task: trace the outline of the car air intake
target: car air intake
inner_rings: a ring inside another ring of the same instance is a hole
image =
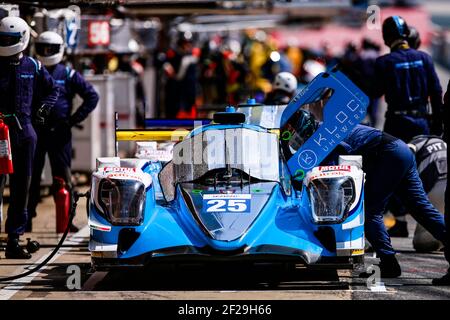
[[[331,227],[327,226],[322,226],[318,228],[318,230],[314,232],[314,234],[321,243],[328,251],[332,252],[336,252],[336,240],[334,231]]]
[[[140,233],[136,232],[134,228],[125,228],[121,230],[120,230],[118,238],[118,251],[122,254],[129,250],[129,248],[133,245],[140,235]]]

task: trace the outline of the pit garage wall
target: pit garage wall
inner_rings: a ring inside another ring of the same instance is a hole
[[[96,108],[81,125],[81,128],[75,127],[72,130],[73,139],[72,150],[72,172],[91,173],[96,167],[96,159],[99,157],[110,156],[115,156],[115,141],[114,137],[115,131],[115,125],[114,116],[115,112],[119,112],[119,119],[118,124],[119,128],[136,128],[136,102],[135,87],[136,79],[131,75],[127,73],[118,73],[110,75],[89,75],[84,78],[92,84],[99,95],[99,102]],[[155,114],[155,106],[154,102],[155,98],[153,93],[155,82],[155,72],[153,68],[149,68],[144,75],[145,90],[150,93],[146,95],[147,99],[146,108],[146,118],[152,118]],[[52,182],[50,163],[47,155],[46,161],[41,179],[41,186],[50,186]],[[135,142],[121,142],[120,149],[123,155],[130,155],[134,154]],[[73,112],[80,106],[82,102],[80,98],[76,96],[74,102]]]
[[[86,80],[92,84],[99,95],[100,99],[97,107],[82,124],[82,129],[73,128],[73,148],[72,171],[77,172],[90,172],[94,170],[96,165],[96,158],[106,156],[114,156],[115,150],[115,128],[114,113],[119,112],[119,128],[135,128],[136,124],[135,119],[136,106],[135,87],[135,80],[133,76],[127,73],[117,73],[109,75],[97,75],[85,76]],[[126,152],[132,152],[133,145],[129,144],[121,147]],[[81,100],[77,97],[73,107],[80,106]]]
[[[156,109],[157,111],[156,104],[156,96],[155,92],[156,88],[156,71],[154,67],[150,67],[145,69],[143,77],[144,88],[145,92],[146,99],[145,116],[146,119],[155,118],[157,114]]]

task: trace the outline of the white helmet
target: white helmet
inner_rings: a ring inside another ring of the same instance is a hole
[[[9,16],[1,19],[0,24],[0,56],[4,57],[8,57],[13,56],[25,50],[28,45],[30,38],[30,29],[27,23],[22,19],[18,17]]]
[[[64,41],[62,37],[58,33],[51,31],[46,31],[39,35],[35,42],[35,46],[36,54],[37,58],[46,66],[52,66],[58,64],[63,59],[64,51]]]
[[[273,83],[273,89],[277,89],[285,91],[289,93],[293,93],[296,91],[297,87],[297,80],[295,76],[291,73],[287,72],[281,72],[277,74]]]

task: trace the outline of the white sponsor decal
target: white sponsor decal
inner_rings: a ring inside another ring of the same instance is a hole
[[[208,194],[203,196],[204,208],[204,212],[215,213],[225,212],[234,213],[239,213],[250,212],[251,202],[251,194]]]
[[[251,199],[251,194],[205,194],[203,197],[204,200],[215,199]]]
[[[126,172],[130,173],[131,172],[135,172],[137,171],[136,168],[120,167],[103,167],[105,168],[101,168],[100,171],[109,172]]]
[[[172,153],[171,151],[161,150],[141,150],[139,154],[138,153],[138,158],[148,159],[156,161],[170,161],[172,158]]]
[[[11,159],[11,154],[9,150],[9,144],[7,140],[0,140],[0,157],[7,158]]]
[[[328,177],[346,176],[347,176],[347,174],[341,171],[331,171],[329,172],[325,172],[318,174],[314,174],[309,177],[309,180],[314,180],[319,178]]]
[[[305,169],[309,169],[314,167],[316,165],[317,161],[317,154],[313,151],[309,149],[301,152],[298,156],[298,161],[299,165]]]
[[[351,167],[347,165],[340,165],[338,166],[320,166],[318,169],[318,170],[323,172],[330,171],[351,171]]]

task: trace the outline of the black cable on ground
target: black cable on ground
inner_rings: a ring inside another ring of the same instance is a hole
[[[79,193],[74,193],[74,201],[71,210],[68,224],[60,240],[57,245],[47,258],[35,267],[23,273],[17,275],[5,277],[0,277],[0,282],[7,282],[22,278],[27,276],[39,270],[43,267],[52,259],[62,246],[65,240],[70,229],[71,224],[75,215],[77,204],[80,197],[86,197],[89,193],[87,192],[83,194]]]

